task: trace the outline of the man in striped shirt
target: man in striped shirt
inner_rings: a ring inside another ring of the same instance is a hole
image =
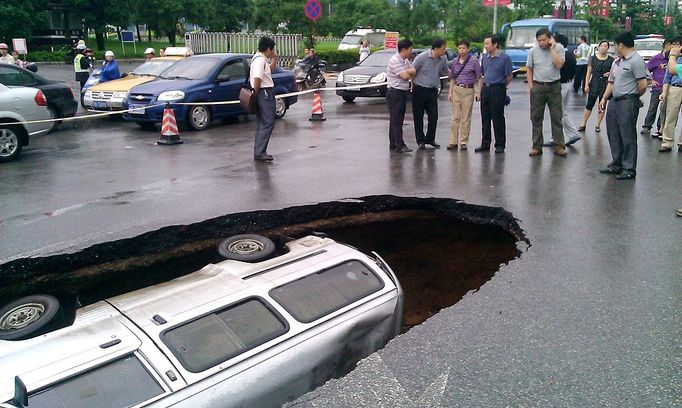
[[[407,96],[409,88],[409,81],[413,78],[416,73],[409,60],[414,46],[410,40],[404,39],[398,42],[398,52],[390,58],[387,68],[387,78],[388,86],[386,94],[387,105],[389,110],[390,119],[389,132],[389,150],[401,153],[407,153],[413,150],[407,147],[403,139],[403,125],[406,108]]]
[[[469,56],[469,49],[470,43],[465,40],[460,40],[458,44],[458,58],[455,58],[449,66],[450,85],[448,99],[452,104],[452,120],[450,141],[447,150],[457,150],[459,146],[463,150],[467,150],[467,145],[470,133],[471,123],[471,115],[474,99],[479,102],[482,85],[482,76],[481,67],[476,56]]]

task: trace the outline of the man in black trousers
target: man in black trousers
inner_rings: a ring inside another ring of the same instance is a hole
[[[403,138],[403,125],[406,108],[407,96],[409,88],[409,82],[413,77],[416,72],[412,66],[409,59],[411,56],[413,45],[411,41],[407,39],[403,39],[397,43],[398,52],[390,58],[387,68],[387,85],[386,98],[390,117],[389,134],[389,147],[391,151],[395,151],[399,153],[408,153],[413,151],[405,145]]]
[[[440,76],[448,74],[447,60],[445,56],[447,47],[446,41],[438,37],[433,41],[431,50],[423,52],[416,57],[412,65],[416,70],[416,74],[413,80],[412,105],[416,141],[420,150],[424,150],[426,144],[430,145],[435,148],[441,147],[435,140],[438,117],[438,92],[441,85]],[[428,117],[428,127],[425,135],[423,119],[425,110]]]
[[[495,153],[504,153],[506,145],[506,126],[504,114],[504,109],[507,97],[506,88],[512,80],[512,63],[510,57],[500,50],[500,38],[496,35],[489,35],[484,38],[484,47],[487,52],[482,58],[483,87],[481,94],[482,141],[480,146],[475,149],[476,153],[489,151],[492,140],[491,123],[495,133]]]

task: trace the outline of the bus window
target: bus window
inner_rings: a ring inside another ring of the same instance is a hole
[[[536,40],[536,32],[543,27],[537,26],[522,26],[520,27],[512,27],[509,32],[509,37],[508,35],[506,46],[512,48],[527,48],[535,44]]]

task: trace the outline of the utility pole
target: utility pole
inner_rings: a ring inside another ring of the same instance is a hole
[[[498,4],[498,0],[494,0],[493,15],[493,22],[492,33],[495,34],[497,33],[497,22]]]

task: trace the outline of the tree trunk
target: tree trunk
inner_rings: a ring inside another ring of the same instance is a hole
[[[170,45],[174,47],[176,46],[176,36],[177,28],[174,26],[172,29],[167,32]]]
[[[147,24],[146,23],[147,27],[148,42],[152,42],[151,26],[148,22]]]
[[[139,25],[138,24],[134,25],[136,26],[137,37],[138,39],[138,43],[142,41]]]
[[[95,31],[97,47],[98,50],[101,51],[105,50],[105,47],[104,34],[101,30],[101,28],[96,28]]]
[[[117,31],[118,40],[121,41],[122,39],[121,33],[121,29],[120,26],[118,26],[116,27]]]

